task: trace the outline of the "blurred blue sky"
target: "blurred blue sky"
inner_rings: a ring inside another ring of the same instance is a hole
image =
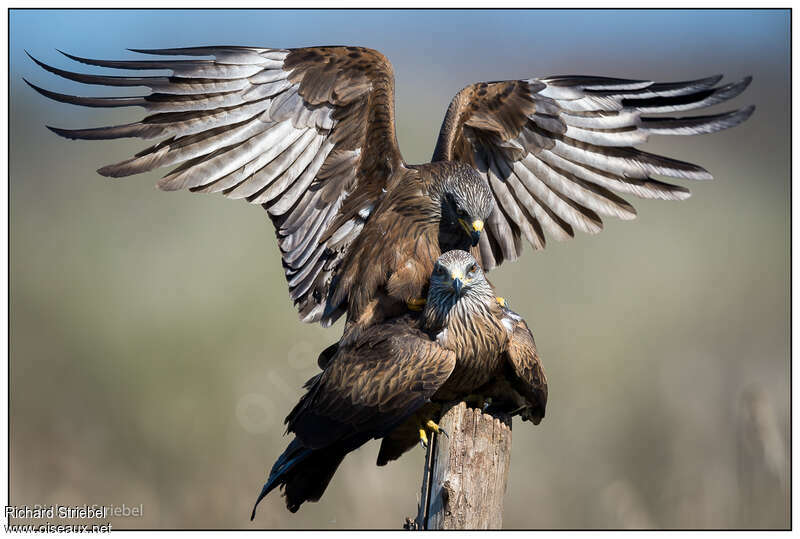
[[[123,48],[231,44],[283,47],[329,44],[357,44],[379,48],[403,49],[409,55],[437,55],[433,63],[446,64],[450,55],[472,55],[482,61],[502,55],[505,59],[529,58],[535,67],[537,56],[568,58],[587,55],[647,56],[655,61],[667,55],[683,55],[689,50],[702,53],[702,44],[721,44],[725,47],[714,47],[716,54],[769,59],[788,46],[790,18],[788,10],[470,10],[37,10],[11,10],[10,31],[12,70],[30,71],[31,65],[19,66],[26,48],[36,55],[49,55],[57,48],[77,53],[86,52],[118,55]]]
[[[765,10],[405,10],[11,10],[11,47],[53,46],[68,41],[73,46],[95,46],[98,41],[136,44],[155,41],[160,44],[191,43],[210,32],[222,43],[263,45],[267,41],[276,46],[298,46],[312,44],[307,40],[326,34],[334,45],[339,40],[351,40],[356,35],[364,42],[390,40],[406,42],[410,36],[418,46],[420,41],[438,44],[451,41],[455,36],[466,37],[477,46],[489,39],[494,43],[518,43],[524,36],[531,46],[556,43],[572,47],[599,46],[631,52],[631,39],[637,39],[646,49],[651,43],[669,51],[700,37],[723,40],[733,34],[741,37],[745,45],[749,36],[788,31],[789,11]]]

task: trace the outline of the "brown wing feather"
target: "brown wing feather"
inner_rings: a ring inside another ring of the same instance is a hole
[[[438,229],[425,215],[432,205],[430,198],[423,192],[427,181],[416,169],[405,169],[401,173],[393,175],[392,184],[401,188],[390,187],[359,236],[353,240],[349,252],[359,254],[343,260],[332,284],[328,309],[342,309],[345,305],[348,313],[348,325],[345,331],[345,342],[352,342],[363,328],[377,322],[406,312],[406,300],[425,296],[425,288],[436,260],[440,254],[437,233]]]
[[[118,77],[73,73],[36,62],[51,73],[86,84],[148,87],[154,92],[140,97],[84,98],[59,94],[34,87],[50,99],[92,107],[143,106],[151,115],[128,125],[73,130],[53,129],[58,134],[72,139],[158,138],[162,141],[123,162],[101,168],[100,174],[117,177],[132,175],[164,166],[177,166],[157,184],[164,190],[188,189],[195,192],[220,192],[225,196],[262,204],[274,223],[291,296],[304,320],[330,323],[343,312],[337,309],[322,319],[331,278],[379,200],[391,173],[403,167],[394,129],[394,83],[391,65],[380,52],[359,47],[316,47],[296,49],[274,49],[243,47],[199,47],[135,51],[154,55],[209,56],[213,59],[121,61],[94,60],[67,55],[78,62],[114,69],[171,69],[172,76],[140,77]]]
[[[537,249],[545,248],[546,236],[560,240],[574,236],[574,228],[592,234],[602,230],[602,215],[631,219],[637,214],[632,206],[614,192],[647,198],[682,199],[690,196],[687,189],[652,179],[651,174],[686,179],[711,179],[710,174],[701,167],[634,149],[651,135],[686,135],[711,133],[737,125],[747,119],[755,107],[715,115],[675,118],[650,117],[646,114],[699,109],[731,99],[743,91],[751,79],[714,88],[721,77],[674,83],[573,76],[473,84],[460,91],[449,105],[432,160],[459,160],[470,164],[487,177],[495,198],[495,207],[480,241],[480,258],[485,271],[520,256],[523,237]]]
[[[525,321],[510,310],[505,310],[506,316],[510,318],[514,325],[514,329],[509,343],[509,347],[505,355],[507,363],[512,367],[507,380],[513,390],[517,392],[524,400],[526,408],[521,411],[523,419],[528,419],[538,425],[545,414],[548,392],[547,380],[538,354],[533,336]]]
[[[387,323],[368,328],[353,345],[339,348],[323,373],[311,381],[308,391],[287,417],[288,431],[293,432],[306,448],[322,448],[355,434],[381,437],[425,404],[433,393],[443,384],[453,370],[456,360],[454,353],[439,346],[426,335],[415,328],[416,323],[408,316]]]

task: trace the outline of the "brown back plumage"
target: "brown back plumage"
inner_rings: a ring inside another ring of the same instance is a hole
[[[385,436],[425,405],[450,374],[456,362],[455,354],[439,345],[421,330],[417,316],[406,315],[366,328],[353,343],[340,345],[326,364],[324,371],[311,379],[306,385],[308,390],[286,418],[287,431],[294,434],[295,438],[276,462],[255,505],[275,487],[283,487],[287,508],[294,512],[306,501],[318,500],[345,455],[372,439]]]

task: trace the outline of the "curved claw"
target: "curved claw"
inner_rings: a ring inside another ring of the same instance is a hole
[[[436,423],[432,420],[428,420],[425,425],[428,429],[432,431],[437,433],[441,430],[437,423]]]

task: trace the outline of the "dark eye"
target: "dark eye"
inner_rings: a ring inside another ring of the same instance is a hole
[[[446,272],[445,271],[444,267],[437,265],[434,269],[434,274],[441,275],[442,275]]]
[[[467,212],[461,208],[458,208],[457,211],[457,215],[462,218],[467,216]]]
[[[478,269],[478,268],[477,264],[472,264],[468,270],[468,273],[471,274],[475,273]]]

